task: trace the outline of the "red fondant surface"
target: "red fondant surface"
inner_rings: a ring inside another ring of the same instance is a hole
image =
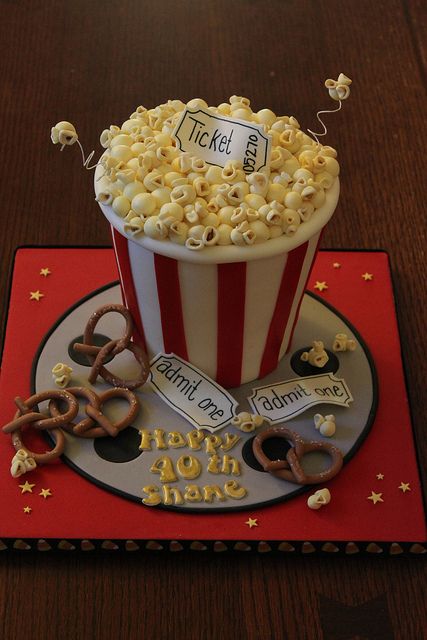
[[[254,540],[329,540],[424,541],[426,537],[424,513],[400,354],[400,349],[387,256],[380,252],[325,252],[319,253],[307,287],[333,305],[353,323],[365,340],[375,360],[379,381],[379,406],[374,426],[357,454],[328,486],[332,495],[332,503],[318,511],[310,511],[306,505],[307,494],[283,503],[255,510],[213,515],[183,514],[145,507],[118,497],[95,486],[62,463],[40,467],[16,480],[9,475],[9,465],[14,452],[9,437],[0,433],[0,537],[43,538]],[[43,337],[60,315],[83,296],[118,277],[113,252],[109,249],[80,249],[24,248],[17,252],[15,263],[0,382],[0,424],[8,423],[15,410],[13,399],[17,394],[25,398],[30,394],[30,371],[34,355]],[[27,481],[35,485],[31,493],[22,493],[18,485]],[[366,498],[373,492],[382,493],[383,502],[373,503]],[[328,288],[321,293],[314,289],[315,281],[326,281]],[[40,301],[30,300],[30,290],[44,293]],[[250,528],[245,524],[249,517],[257,519],[258,526]],[[39,495],[42,488],[51,490],[52,496],[45,499]],[[398,488],[401,482],[409,483],[411,490],[404,493]],[[39,274],[42,267],[48,267],[52,273],[47,278]],[[43,450],[44,442],[32,440],[30,444]],[[372,281],[364,281],[361,276],[366,272],[373,274]],[[23,513],[24,506],[31,506],[31,514]],[[334,261],[340,263],[340,268],[333,268]],[[376,479],[379,473],[385,474],[382,480]]]

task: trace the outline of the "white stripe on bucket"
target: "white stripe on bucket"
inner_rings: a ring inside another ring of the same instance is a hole
[[[287,254],[247,263],[244,343],[242,369],[242,380],[249,380],[257,378],[260,368],[270,324],[275,308],[282,277],[287,260]]]
[[[146,342],[149,358],[164,350],[163,336],[157,288],[156,276],[154,266],[154,254],[150,251],[143,248],[131,241],[128,241],[129,258],[134,286],[140,312],[142,324],[144,328]]]
[[[216,375],[217,351],[217,334],[218,330],[217,321],[218,285],[217,265],[197,265],[187,262],[178,262],[178,269],[180,284],[184,326],[189,361],[214,379]]]

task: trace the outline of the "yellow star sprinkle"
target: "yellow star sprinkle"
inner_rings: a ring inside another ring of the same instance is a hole
[[[376,504],[378,502],[384,502],[382,498],[382,493],[376,493],[373,491],[371,491],[371,497],[370,495],[367,499],[371,500],[374,503],[372,504]]]
[[[410,485],[411,484],[407,483],[401,482],[401,483],[398,488],[404,493],[406,493],[406,491],[410,491],[411,490]]]
[[[47,268],[42,268],[40,271],[40,275],[46,277],[51,274],[51,271],[46,267]]]
[[[21,493],[25,493],[27,492],[32,493],[32,489],[35,485],[36,484],[32,484],[27,481],[23,484],[18,486],[21,488]]]
[[[38,290],[36,291],[31,291],[30,294],[30,300],[34,300],[39,301],[41,297],[42,298],[45,295]]]
[[[32,509],[30,506],[25,506],[23,509],[24,513],[29,514],[31,513]]]
[[[383,480],[384,478],[384,474],[380,473],[379,472],[376,476],[377,479],[379,480]]]
[[[316,281],[314,288],[322,292],[323,291],[329,288],[325,281],[319,282],[320,281]]]
[[[258,526],[258,524],[257,519],[255,519],[249,518],[248,521],[245,522],[245,524],[249,526],[250,529],[254,527]]]
[[[51,490],[49,488],[45,489],[42,488],[39,494],[41,496],[46,499],[48,497],[52,496]]]
[[[373,279],[373,274],[367,272],[363,274],[362,275],[361,277],[366,281],[372,281]]]
[[[339,262],[334,262],[333,264],[333,268],[338,269],[342,266],[341,265]]]

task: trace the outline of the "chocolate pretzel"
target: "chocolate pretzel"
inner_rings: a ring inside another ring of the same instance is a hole
[[[99,375],[112,386],[125,388],[133,390],[141,386],[146,382],[149,372],[149,361],[146,352],[131,340],[134,327],[131,314],[124,306],[116,304],[108,304],[95,311],[90,317],[85,329],[83,337],[83,343],[75,343],[73,347],[76,351],[84,353],[92,366],[89,378],[89,383],[94,384]],[[95,328],[101,317],[110,312],[116,312],[122,315],[126,321],[125,333],[121,338],[109,341],[103,347],[98,347],[93,344],[93,339]],[[105,363],[109,357],[113,357],[127,349],[132,352],[140,367],[140,374],[136,379],[128,380],[123,379],[113,374],[105,367]]]
[[[83,419],[77,423],[69,423],[65,429],[76,436],[84,438],[95,438],[104,437],[108,435],[115,437],[122,430],[131,424],[139,411],[139,402],[136,396],[131,390],[124,388],[112,388],[100,394],[84,387],[72,387],[67,390],[76,397],[84,397],[89,401],[84,410],[88,417]],[[120,420],[113,423],[105,416],[101,410],[105,403],[114,398],[123,398],[128,402],[129,406],[128,413]],[[59,415],[59,409],[56,402],[52,401],[49,405],[49,409],[52,415]]]
[[[18,408],[13,420],[2,427],[3,433],[10,433],[20,429],[23,425],[31,424],[37,429],[43,430],[56,428],[64,426],[74,419],[78,412],[78,404],[74,396],[66,390],[46,390],[33,395],[24,401],[19,397],[15,397],[15,403]],[[37,411],[30,411],[33,407],[37,408],[39,403],[48,400],[56,400],[65,402],[67,407],[65,412],[59,412],[54,416],[48,416]]]
[[[85,398],[88,402],[88,406],[90,405],[99,410],[100,408],[100,402],[99,397],[93,390],[83,387],[71,387],[66,390],[76,398]],[[77,435],[79,431],[85,431],[94,426],[94,422],[90,417],[86,417],[76,424],[75,422],[70,422],[62,427],[68,432]],[[55,400],[51,400],[49,404],[49,410],[52,416],[60,415],[60,410]]]
[[[269,428],[257,435],[253,441],[253,452],[257,460],[262,466],[264,470],[281,479],[302,485],[323,483],[329,480],[339,473],[343,464],[342,451],[330,443],[321,441],[305,440],[298,434],[284,427],[277,426]],[[306,474],[302,468],[301,461],[304,455],[313,451],[322,451],[328,454],[331,459],[330,466],[324,471],[314,474]],[[287,451],[285,459],[273,460],[269,459],[264,452],[262,446],[265,441],[275,437],[282,438],[291,444],[291,448]]]
[[[18,408],[13,420],[2,428],[5,433],[11,433],[12,443],[15,449],[16,454],[12,462],[11,472],[16,478],[39,464],[49,463],[57,458],[64,452],[65,440],[63,432],[59,427],[65,427],[78,413],[78,404],[73,395],[66,391],[50,390],[33,395],[24,402],[20,397],[15,398],[15,403]],[[55,444],[53,449],[41,453],[33,452],[26,447],[23,441],[22,428],[26,425],[31,425],[40,430],[50,430],[55,437]],[[50,417],[38,411],[30,411],[33,407],[37,408],[39,403],[47,400],[51,400],[58,399],[66,402],[66,411]]]
[[[108,435],[114,437],[134,420],[139,410],[139,402],[135,394],[127,388],[112,388],[100,394],[83,387],[73,387],[66,390],[48,390],[33,395],[25,401],[18,397],[14,399],[18,409],[12,421],[3,426],[3,432],[11,434],[12,442],[16,452],[11,465],[11,472],[13,477],[17,477],[33,469],[39,464],[50,463],[63,453],[65,446],[65,437],[62,429],[80,437],[89,438],[96,438]],[[33,452],[26,447],[23,441],[23,430],[24,426],[32,426],[40,430],[49,430],[54,436],[55,443],[52,449],[41,453]],[[114,398],[122,398],[128,401],[129,407],[127,414],[120,420],[113,423],[103,414],[102,408],[105,403]],[[78,397],[86,398],[88,402],[85,408],[88,417],[81,420],[77,424],[71,421],[77,416],[79,410]],[[48,409],[50,415],[46,415],[38,411],[32,411],[33,407],[38,409],[38,404],[49,399]],[[66,402],[65,412],[60,410],[60,402]]]
[[[17,454],[24,452],[28,458],[34,460],[36,464],[45,464],[53,461],[59,457],[63,453],[65,446],[65,439],[63,431],[59,428],[54,428],[49,431],[55,436],[55,445],[51,450],[40,453],[29,450],[25,445],[22,438],[22,433],[21,429],[15,430],[12,434],[12,443]]]

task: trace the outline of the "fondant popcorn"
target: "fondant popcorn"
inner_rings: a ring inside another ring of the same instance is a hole
[[[332,347],[333,351],[335,352],[354,351],[356,348],[356,343],[354,339],[349,339],[346,333],[338,333],[335,337]]]
[[[193,252],[217,245],[248,246],[264,242],[282,235],[293,236],[301,225],[308,221],[325,202],[327,192],[340,174],[335,150],[320,143],[301,130],[298,121],[292,116],[277,115],[269,109],[252,110],[248,97],[231,96],[229,102],[209,107],[204,100],[196,98],[185,104],[179,100],[170,100],[152,109],[139,106],[121,126],[112,125],[101,133],[100,142],[105,151],[99,162],[103,169],[98,185],[96,198],[99,203],[111,207],[115,214],[125,220],[124,231],[131,236],[142,235],[161,241],[167,240],[184,245]],[[237,118],[258,125],[271,139],[271,154],[266,166],[249,174],[250,165],[231,158],[223,167],[207,164],[204,159],[180,150],[174,137],[174,133],[186,107],[203,109],[222,117]],[[72,123],[62,121],[52,128],[51,137],[53,142],[68,146],[79,140]],[[337,80],[328,79],[325,84],[332,98],[340,101],[348,97],[351,80],[341,73]]]
[[[307,505],[310,509],[317,510],[323,506],[329,503],[331,499],[330,491],[326,488],[324,488],[317,491],[313,494],[307,499]]]
[[[352,83],[351,79],[346,76],[342,73],[340,73],[338,79],[336,80],[329,79],[325,81],[325,86],[328,90],[331,98],[337,101],[341,101],[347,99],[350,94],[350,84]]]
[[[323,368],[329,360],[329,357],[327,353],[324,348],[324,345],[322,341],[313,341],[312,348],[308,351],[303,352],[300,357],[301,361],[307,362],[311,365],[318,368]]]
[[[34,459],[27,450],[23,449],[19,449],[16,453],[11,462],[11,466],[10,471],[12,477],[17,478],[26,473],[35,469],[37,465]]]
[[[331,437],[335,434],[336,430],[335,415],[331,414],[324,416],[321,414],[314,414],[314,423],[315,427],[323,436],[327,437]]]
[[[73,369],[67,365],[63,363],[57,363],[52,369],[52,376],[56,385],[61,388],[65,388],[69,384],[71,380],[71,376]]]
[[[54,144],[61,144],[63,148],[65,145],[70,146],[76,142],[78,138],[74,125],[69,122],[65,121],[61,121],[54,126],[51,130],[51,139]]]
[[[251,414],[247,412],[240,412],[231,420],[231,424],[235,426],[243,432],[251,432],[262,425],[264,421],[263,417],[257,414]]]

